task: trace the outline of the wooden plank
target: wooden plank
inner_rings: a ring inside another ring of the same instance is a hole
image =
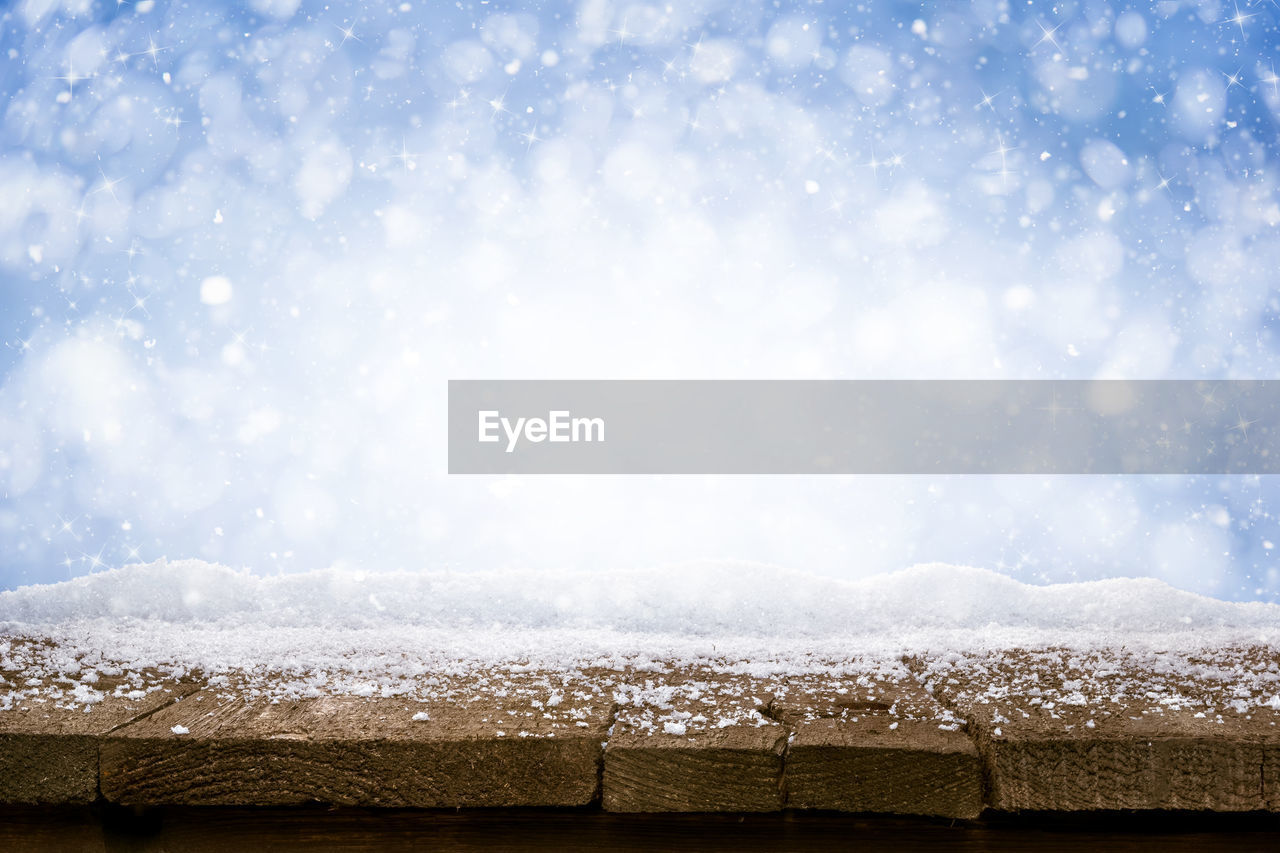
[[[84,652],[70,653],[51,642],[11,636],[0,638],[0,803],[31,804],[87,803],[96,799],[98,790],[98,738],[197,689],[195,682],[170,678],[151,670],[129,671]]]
[[[1273,739],[1269,738],[1263,744],[1263,790],[1266,810],[1280,813],[1280,743]],[[1280,721],[1274,721],[1273,725],[1280,727]]]
[[[1280,714],[1266,703],[1275,687],[1276,661],[1266,650],[1226,650],[1191,658],[1170,654],[1133,655],[1122,651],[1080,653],[1057,648],[916,659],[915,664],[936,696],[946,705],[969,719],[989,774],[989,804],[1000,810],[1062,810],[1167,809],[1245,811],[1269,808],[1264,777],[1265,758],[1280,744]]]
[[[597,680],[575,672],[542,673],[483,671],[448,679],[426,679],[412,687],[416,698],[329,696],[280,701],[264,697],[248,699],[234,686],[204,690],[104,739],[101,748],[101,788],[106,799],[123,804],[242,805],[290,805],[316,801],[344,805],[416,807],[570,806],[590,803],[597,797],[601,754],[613,702]]]
[[[275,698],[244,677],[202,689],[189,677],[125,671],[82,651],[71,655],[52,642],[0,637],[0,803],[85,803],[99,795],[126,805],[294,805],[311,802],[366,806],[559,806],[588,804],[599,797],[611,812],[766,812],[785,808],[977,817],[985,778],[989,805],[998,810],[1280,810],[1280,659],[1271,648],[1217,650],[1189,658],[1168,654],[1046,649],[921,656],[909,662],[927,690],[896,665],[849,660],[821,675],[745,675],[710,666],[618,671],[469,670],[392,686],[387,696],[317,695],[288,699],[288,679],[274,680]]]
[[[770,714],[789,726],[793,732],[785,761],[787,805],[794,808],[927,815],[972,819],[983,811],[983,777],[976,747],[958,719],[939,705],[901,666],[867,664],[847,666],[843,673],[787,679],[769,706]]]
[[[667,671],[631,674],[619,688],[619,711],[604,754],[603,807],[612,812],[761,812],[779,810],[783,805],[783,758],[788,732],[781,724],[761,713],[775,684],[747,677],[718,673],[707,667],[690,667]]]

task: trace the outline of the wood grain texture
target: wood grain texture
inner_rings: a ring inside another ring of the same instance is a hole
[[[1266,809],[1273,812],[1280,812],[1280,740],[1273,738],[1266,738],[1263,744],[1263,791]],[[1272,722],[1275,727],[1280,728],[1280,720]]]
[[[976,746],[957,721],[904,672],[878,672],[869,666],[867,673],[791,679],[770,706],[771,713],[794,731],[785,762],[787,805],[796,808],[928,815],[972,819],[983,811],[982,771]]]
[[[566,689],[547,685],[562,675],[525,674],[505,676],[500,689],[469,689],[428,700],[326,696],[291,701],[245,700],[233,690],[204,690],[106,738],[101,745],[101,785],[104,796],[121,804],[244,805],[288,805],[312,802],[383,807],[564,806],[588,804],[597,797],[600,759],[612,701],[594,685],[582,681],[563,703],[551,708],[544,700]]]
[[[194,682],[169,678],[153,671],[127,672],[99,662],[95,667],[60,653],[52,643],[8,636],[0,642],[4,647],[3,666],[0,670],[0,803],[29,804],[89,803],[98,793],[98,740],[102,736],[197,689]]]
[[[611,737],[606,751],[603,796],[604,809],[615,812],[763,812],[780,810],[784,804],[781,784],[786,733],[778,727],[763,731],[745,726],[734,726],[690,738],[661,734],[648,735],[624,734]]]
[[[999,810],[1177,810],[1249,811],[1269,808],[1264,757],[1280,743],[1279,715],[1248,694],[1250,684],[1266,685],[1267,678],[1250,679],[1249,674],[1274,673],[1274,662],[1251,650],[1225,650],[1211,660],[1137,659],[1116,651],[1103,658],[1060,650],[1017,651],[991,656],[953,656],[944,662],[917,661],[939,699],[969,720],[985,764],[989,783],[988,804]],[[1227,690],[1215,672],[1228,673],[1233,685]]]
[[[234,674],[206,680],[181,672],[131,672],[82,652],[70,657],[51,642],[0,636],[0,803],[88,803],[98,796],[125,806],[189,805],[286,806],[319,803],[349,806],[434,808],[602,805],[609,812],[764,812],[792,809],[973,818],[984,812],[1129,810],[1280,811],[1280,662],[1272,649],[1223,649],[1188,659],[1159,652],[1012,650],[913,658],[906,663],[850,659],[797,674],[784,667],[775,675],[762,662],[671,665],[649,660],[642,668],[533,671],[517,664],[485,670],[460,664],[447,673],[370,679],[366,696],[324,694],[320,679]]]
[[[779,810],[783,805],[783,759],[788,733],[785,727],[760,712],[767,706],[768,686],[755,679],[718,673],[702,668],[690,668],[633,676],[621,692],[623,699],[605,752],[603,782],[603,807],[612,812],[763,812]]]

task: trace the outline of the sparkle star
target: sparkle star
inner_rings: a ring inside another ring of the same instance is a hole
[[[140,53],[150,57],[153,61],[154,68],[158,71],[158,54],[168,50],[168,47],[159,46],[155,43],[154,36],[149,36],[148,44],[148,48]]]
[[[1051,425],[1056,428],[1056,424],[1057,416],[1061,413],[1068,413],[1074,411],[1071,407],[1060,406],[1056,392],[1053,392],[1051,403],[1048,406],[1040,407],[1040,411],[1048,412],[1051,420]]]
[[[459,90],[458,94],[446,104],[451,110],[456,111],[460,107],[470,102],[470,91],[464,88]]]
[[[1033,48],[1047,42],[1051,43],[1059,52],[1063,51],[1063,47],[1056,39],[1055,35],[1058,29],[1063,25],[1060,23],[1051,28],[1046,27],[1043,22],[1037,21],[1042,34],[1040,39],[1033,46]]]
[[[1229,428],[1232,430],[1240,432],[1246,442],[1248,439],[1248,428],[1259,421],[1246,419],[1237,409],[1237,422]]]
[[[1242,40],[1246,38],[1244,26],[1246,21],[1257,15],[1257,12],[1246,14],[1242,13],[1236,3],[1235,7],[1235,14],[1231,17],[1221,22],[1223,24],[1235,24],[1239,29],[1241,34]]]
[[[1272,85],[1273,90],[1273,97],[1280,97],[1280,77],[1278,77],[1273,66],[1270,70],[1269,76],[1261,79],[1260,83]]]
[[[1213,386],[1206,392],[1197,392],[1202,400],[1202,411],[1212,406],[1220,405],[1220,403],[1216,398],[1217,386]]]
[[[992,154],[996,154],[1000,156],[1001,167],[998,173],[1002,180],[1002,185],[1007,187],[1008,177],[1012,172],[1008,169],[1007,156],[1010,152],[1018,149],[1006,145],[1001,135],[997,133],[997,138],[999,146]]]
[[[335,26],[343,36],[341,41],[339,47],[343,46],[348,40],[352,40],[363,43],[361,39],[354,33],[354,24],[350,24],[345,28],[336,25]]]
[[[873,174],[873,178],[878,178],[878,170],[882,165],[886,165],[885,162],[878,159],[873,146],[871,160],[862,165],[869,167]]]
[[[149,296],[140,296],[131,292],[134,299],[134,303],[126,313],[126,316],[136,310],[141,312],[145,317],[150,318],[151,316],[147,310],[146,305]]]
[[[114,191],[114,187],[122,182],[123,178],[110,179],[106,176],[104,171],[99,166],[99,172],[103,182],[92,192],[105,192],[109,194],[115,202],[119,200]]]
[[[81,552],[81,561],[89,563],[89,570],[91,572],[100,567],[106,565],[102,558],[105,549],[105,545],[100,548],[96,554],[89,554],[86,552]]]
[[[402,144],[401,151],[393,156],[394,159],[398,159],[404,169],[410,171],[416,168],[416,164],[413,159],[415,155],[409,152],[407,148],[407,141],[402,137]]]
[[[67,95],[68,99],[74,97],[74,86],[76,82],[82,81],[88,79],[88,75],[80,75],[75,72],[73,60],[68,59],[68,69],[67,74],[54,77],[54,79],[66,82],[68,85],[68,90]]]
[[[57,532],[58,535],[66,533],[77,539],[79,538],[73,529],[73,525],[79,520],[80,516],[74,518],[69,520],[59,514],[58,521],[60,526]]]
[[[627,28],[626,18],[625,18],[619,30],[611,30],[610,32],[618,36],[618,41],[620,45],[627,39],[633,35]]]

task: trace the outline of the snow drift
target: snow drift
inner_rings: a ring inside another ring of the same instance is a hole
[[[849,581],[754,563],[707,562],[628,571],[363,572],[336,568],[266,577],[196,560],[158,560],[55,583],[0,592],[0,622],[37,626],[92,619],[290,628],[375,628],[399,625],[438,629],[567,629],[706,636],[821,637],[874,634],[891,635],[935,629],[968,630],[1027,628],[1046,631],[1173,632],[1219,629],[1280,633],[1280,604],[1226,602],[1182,591],[1154,578],[1120,579],[1042,586],[1029,585],[989,570],[940,564],[919,565],[896,573]]]

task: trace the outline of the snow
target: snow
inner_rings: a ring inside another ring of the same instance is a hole
[[[940,564],[918,565],[896,573],[849,581],[758,563],[714,561],[602,573],[590,571],[364,571],[335,568],[295,574],[262,575],[196,560],[161,560],[53,583],[0,592],[0,621],[28,626],[47,626],[98,619],[306,630],[313,627],[378,629],[400,625],[435,629],[594,630],[687,636],[823,637],[968,630],[1095,631],[1124,635],[1222,630],[1280,636],[1280,604],[1226,602],[1179,590],[1152,578],[1122,578],[1036,587],[989,570]]]
[[[1280,645],[1280,605],[1216,601],[1145,578],[1034,586],[982,569],[932,564],[852,582],[761,564],[707,561],[600,575],[594,572],[361,572],[339,568],[289,575],[264,576],[193,560],[159,560],[56,583],[0,592],[0,636],[49,638],[57,646],[58,659],[37,664],[21,646],[0,639],[0,669],[32,672],[38,684],[50,672],[160,671],[234,677],[256,691],[295,696],[332,692],[368,697],[410,694],[424,678],[472,673],[496,666],[568,672],[594,667],[666,671],[688,663],[751,676],[872,670],[901,679],[903,655],[984,655],[1010,648],[1069,648],[1082,655],[1120,650],[1167,670],[1164,654]],[[1069,706],[1093,702],[1087,677],[1064,686],[1059,701]],[[572,704],[568,689],[549,684],[539,700],[547,710]],[[62,700],[83,704],[98,700],[92,675]],[[1278,685],[1251,692],[1249,702],[1274,703]]]

